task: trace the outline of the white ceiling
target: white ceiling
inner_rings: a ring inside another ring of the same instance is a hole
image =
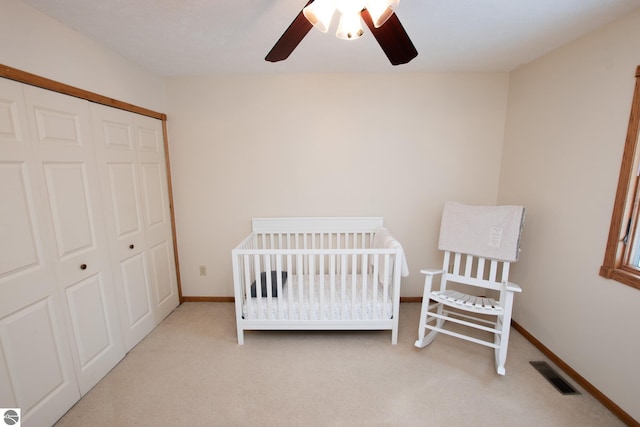
[[[441,71],[454,72],[509,71],[640,7],[640,0],[401,0],[396,13],[419,52],[419,56],[407,65],[392,66],[367,28],[363,37],[353,41],[340,40],[334,36],[337,18],[326,35],[313,28],[287,60],[277,63],[265,62],[264,57],[308,0],[22,0],[27,4],[60,21],[154,73],[162,76],[201,75],[220,73],[281,73],[404,72]]]

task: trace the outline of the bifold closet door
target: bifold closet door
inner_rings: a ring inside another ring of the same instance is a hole
[[[142,201],[140,191],[140,178],[134,137],[135,133],[132,114],[125,111],[94,104],[91,107],[98,167],[103,188],[106,225],[114,276],[116,280],[121,324],[126,351],[130,350],[155,327],[156,323],[153,311],[148,257],[142,217]]]
[[[114,273],[120,286],[119,299],[124,338],[127,351],[136,344],[178,305],[178,299],[172,233],[169,213],[168,192],[162,130],[162,123],[158,120],[104,106],[91,105],[98,163],[102,183],[106,220]]]
[[[56,282],[56,275],[50,250],[53,246],[50,226],[41,213],[46,210],[41,171],[37,165],[31,145],[22,84],[0,78],[0,402],[2,407],[21,407],[23,425],[42,426],[52,424],[70,408],[80,397],[62,308],[63,306]]]
[[[70,339],[76,374],[81,394],[85,393],[124,357],[124,347],[118,320],[117,306],[106,239],[99,184],[93,147],[89,103],[80,99],[25,85],[24,90],[31,137],[37,165],[43,180],[43,187],[47,206],[41,214],[47,218],[53,231],[53,247],[51,251],[68,332]]]
[[[51,425],[120,361],[127,352],[179,304],[162,127],[160,120],[93,104],[88,101],[0,78],[0,407],[20,407],[24,426]]]
[[[144,116],[134,114],[134,125],[141,182],[141,189],[143,204],[143,221],[145,228],[145,234],[148,248],[153,287],[154,305],[156,321],[160,322],[178,306],[179,300],[173,242],[173,232],[171,220],[167,171],[162,124],[159,120]]]

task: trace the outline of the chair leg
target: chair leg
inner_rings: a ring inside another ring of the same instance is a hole
[[[432,330],[429,334],[425,336],[426,330],[426,325],[429,318],[430,298],[433,276],[428,274],[425,278],[425,283],[419,325],[418,336],[418,340],[416,340],[414,345],[419,348],[425,347],[433,341],[438,332]],[[437,319],[437,327],[441,327],[444,322],[442,319]],[[438,304],[438,313],[442,315],[442,304]]]
[[[498,316],[496,327],[500,330],[500,336],[496,335],[496,344],[500,343],[496,349],[496,370],[500,375],[504,375],[506,371],[505,370],[504,365],[507,360],[507,350],[509,346],[509,334],[511,331],[511,314],[513,298],[513,294],[508,294],[506,297],[505,312],[502,316]]]
[[[414,344],[417,348],[423,348],[430,344],[436,337],[439,332],[438,330],[433,330],[425,335],[426,329],[425,325],[429,319],[427,314],[425,321],[420,323],[419,338]],[[439,329],[444,325],[444,319],[437,319],[435,327]],[[443,307],[442,304],[438,304],[437,312],[441,315]],[[428,310],[428,305],[422,310]]]
[[[507,355],[510,331],[510,316],[499,316],[497,325],[501,332],[499,336],[496,333],[496,344],[500,344],[495,350],[495,360],[497,374],[504,375],[506,374],[505,365]]]

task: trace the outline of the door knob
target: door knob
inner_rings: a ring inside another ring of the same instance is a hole
[[[81,264],[80,267],[81,270],[86,270],[87,266],[86,264]]]
[[[130,249],[134,249],[134,244],[130,244],[129,247]]]

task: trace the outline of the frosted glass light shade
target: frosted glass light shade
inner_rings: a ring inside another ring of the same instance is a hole
[[[394,9],[399,5],[399,0],[367,0],[366,7],[371,17],[375,27],[378,28],[384,24],[394,12]]]
[[[342,39],[349,40],[353,40],[358,38],[362,36],[363,32],[360,16],[360,12],[359,11],[355,13],[342,13],[340,17],[338,28],[336,34],[337,37]]]
[[[350,14],[362,11],[365,7],[365,0],[334,0],[335,8],[343,14]]]
[[[315,27],[324,33],[327,32],[336,9],[335,8],[333,0],[315,0],[314,2],[304,8],[303,9],[303,14],[308,21]]]

